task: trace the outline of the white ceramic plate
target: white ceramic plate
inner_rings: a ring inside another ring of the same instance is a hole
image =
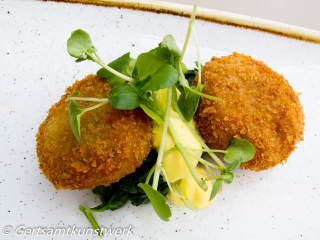
[[[129,51],[133,57],[156,46],[166,34],[172,33],[178,44],[182,47],[188,25],[188,19],[177,16],[125,9],[100,7],[87,5],[32,1],[2,1],[0,7],[0,95],[1,99],[0,110],[1,117],[0,136],[0,206],[1,212],[0,225],[1,231],[7,226],[11,226],[13,230],[22,225],[26,227],[88,227],[89,223],[78,209],[78,205],[95,206],[100,202],[90,191],[56,191],[50,182],[45,179],[38,167],[35,137],[40,123],[44,120],[51,105],[59,100],[66,87],[72,85],[74,81],[97,71],[98,65],[89,62],[75,63],[66,50],[66,42],[73,30],[81,28],[89,32],[100,56],[107,62]],[[320,108],[320,45],[252,30],[197,20],[195,25],[201,48],[201,59],[203,63],[210,60],[212,56],[221,56],[230,54],[234,51],[244,53],[264,62],[276,71],[283,74],[296,91],[302,93],[300,98],[306,115],[305,139],[288,159],[288,163],[263,172],[253,172],[239,169],[235,171],[235,181],[230,185],[225,185],[212,206],[204,210],[192,212],[184,208],[171,205],[172,215],[170,222],[162,222],[156,215],[150,205],[139,207],[135,207],[128,204],[121,210],[94,215],[100,224],[109,228],[132,226],[134,235],[129,239],[233,239],[320,239],[320,210],[319,149],[320,126],[319,122]],[[192,69],[196,57],[195,43],[191,41],[183,61]],[[44,239],[70,239],[69,237],[53,236]],[[7,239],[23,239],[10,233]],[[92,239],[88,236],[71,238]],[[30,236],[26,239],[40,239],[35,236]],[[1,239],[7,238],[0,232]],[[128,237],[116,237],[124,240]]]

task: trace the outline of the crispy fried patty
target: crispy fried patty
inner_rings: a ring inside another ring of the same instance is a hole
[[[254,60],[252,57],[241,54],[234,53],[232,55],[219,58],[213,57],[210,62],[206,63],[202,72],[202,83],[204,86],[203,92],[224,99],[223,103],[217,102],[202,98],[195,118],[200,132],[210,147],[214,149],[225,149],[229,141],[234,138],[239,138],[246,139],[252,143],[256,149],[255,157],[251,161],[241,164],[242,168],[258,171],[265,170],[273,167],[280,163],[283,164],[294,149],[297,143],[303,140],[304,122],[305,117],[302,108],[298,95],[292,88],[284,77],[271,69],[261,61]]]
[[[52,106],[46,119],[40,126],[36,136],[37,140],[37,153],[41,169],[46,178],[52,182],[56,189],[89,189],[99,185],[108,185],[135,171],[141,164],[151,150],[153,138],[152,122],[148,116],[139,108],[131,111],[127,111],[114,109],[109,103],[97,109],[84,113],[81,118],[81,141],[78,143],[71,130],[69,118],[69,103],[64,101],[70,94],[76,91],[80,92],[79,97],[107,98],[111,89],[106,80],[95,75],[89,75],[80,81],[76,81],[72,86],[66,89],[66,94],[61,97],[60,101]],[[97,104],[97,102],[77,101],[80,108],[87,108]]]

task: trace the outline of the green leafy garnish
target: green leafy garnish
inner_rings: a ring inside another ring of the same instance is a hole
[[[139,96],[140,92],[139,90],[131,85],[127,84],[123,84],[113,87],[109,94],[109,100],[111,105],[117,109],[126,110],[130,110],[134,109],[140,105],[141,101]]]
[[[149,185],[144,183],[139,183],[138,186],[142,188],[148,197],[155,211],[160,218],[164,221],[169,221],[169,219],[171,216],[171,211],[167,203],[166,204],[166,199],[162,194],[155,190]]]
[[[255,153],[255,149],[253,145],[248,141],[244,139],[232,139],[229,143],[225,153],[224,160],[229,163],[231,163],[240,157],[242,160],[242,162],[246,162],[250,160],[254,157]]]
[[[67,44],[67,49],[69,54],[74,57],[83,59],[85,60],[89,54],[90,53],[96,52],[96,49],[93,47],[91,39],[88,33],[80,29],[73,31],[70,38],[68,39]]]
[[[147,158],[139,168],[134,172],[128,175],[121,179],[117,182],[113,183],[108,186],[100,186],[96,187],[92,190],[95,195],[98,196],[101,201],[101,204],[93,208],[84,208],[83,206],[79,206],[80,209],[85,215],[88,219],[94,229],[97,229],[99,226],[96,222],[91,212],[103,212],[107,210],[113,211],[123,207],[129,200],[133,206],[138,206],[149,203],[150,201],[147,195],[143,189],[138,186],[139,183],[145,183],[147,176],[147,174],[155,164],[157,157],[157,152],[154,150],[152,150]],[[161,176],[158,183],[158,191],[164,196],[166,196],[168,192],[168,186]]]
[[[141,89],[144,90],[158,91],[160,89],[168,88],[172,86],[176,83],[178,79],[178,75],[176,70],[170,65],[168,64],[164,64],[153,74],[149,80]]]
[[[225,171],[226,172],[230,172],[234,170],[239,167],[242,161],[242,158],[241,157],[237,157],[233,159],[233,161],[228,167]]]
[[[178,105],[183,115],[188,122],[192,119],[198,107],[200,96],[191,92],[187,89],[185,89],[181,94],[178,101]],[[197,90],[196,87],[191,87],[192,89]],[[202,90],[203,86],[201,86],[201,90],[200,91]]]
[[[226,184],[231,184],[233,182],[234,176],[231,172],[224,172],[226,173],[222,173],[222,176],[221,174],[223,182],[228,183]]]
[[[78,104],[73,100],[71,101],[70,102],[69,107],[70,125],[73,133],[78,142],[80,142],[81,135],[80,128],[80,120],[82,113],[83,115],[84,110],[79,108]]]
[[[127,67],[128,67],[131,60],[130,55],[130,53],[126,53],[117,59],[108,64],[108,66],[117,71],[125,75],[129,75],[130,76],[127,71]],[[98,76],[106,78],[107,82],[108,80],[109,85],[114,86],[125,83],[126,80],[115,75],[106,69],[105,68],[101,68],[97,73]]]
[[[158,56],[157,54],[157,50],[155,49],[151,50],[149,52],[140,54],[137,59],[137,71],[140,81],[145,79],[150,76],[156,73],[160,67],[162,67],[165,63],[166,65],[166,61]]]
[[[157,48],[157,55],[166,60],[168,60],[172,62],[174,66],[175,60],[176,59],[182,55],[181,51],[177,45],[172,35],[170,34],[169,34],[164,37],[162,42],[159,44],[159,48]]]
[[[78,91],[74,93],[67,97],[66,101],[70,101],[69,108],[69,116],[71,129],[74,135],[78,142],[80,142],[81,137],[80,124],[80,120],[82,115],[86,112],[93,110],[102,106],[107,103],[108,103],[108,99],[92,99],[90,100],[100,101],[100,103],[91,107],[84,109],[80,109],[78,105],[75,101],[76,100],[72,100],[74,95],[79,95],[79,93]],[[78,98],[76,99],[83,100],[87,100],[84,98]]]
[[[130,53],[125,54],[106,65],[97,54],[97,49],[93,46],[89,34],[80,29],[73,32],[67,43],[68,53],[73,57],[77,58],[76,63],[88,60],[95,62],[102,67],[96,74],[107,79],[109,85],[113,86],[107,99],[88,98],[76,97],[80,92],[73,93],[65,101],[70,101],[69,108],[70,123],[73,134],[79,143],[81,138],[80,125],[81,116],[86,112],[97,108],[109,102],[114,108],[122,110],[132,110],[139,107],[150,117],[162,127],[162,136],[157,156],[153,151],[140,167],[135,172],[108,186],[99,186],[93,189],[93,193],[99,197],[101,204],[93,208],[79,207],[94,228],[100,230],[99,226],[93,217],[92,212],[102,212],[108,210],[112,211],[121,208],[129,201],[136,206],[150,202],[158,216],[164,221],[169,221],[172,212],[166,202],[165,196],[169,191],[180,198],[189,209],[194,210],[193,203],[185,197],[183,191],[175,181],[177,191],[173,191],[172,185],[162,164],[162,160],[170,150],[164,153],[166,136],[170,135],[174,145],[173,149],[179,151],[191,175],[200,188],[205,192],[208,188],[206,181],[215,180],[210,196],[210,201],[214,198],[221,188],[223,182],[228,184],[232,183],[234,176],[231,172],[240,166],[241,162],[246,162],[253,158],[255,150],[251,143],[242,139],[234,139],[230,141],[226,150],[214,150],[209,148],[190,122],[198,107],[200,96],[215,101],[222,102],[222,99],[202,93],[200,55],[199,46],[194,27],[196,4],[191,17],[187,34],[184,45],[181,51],[172,35],[166,35],[157,47],[139,55],[136,59],[130,58]],[[169,117],[173,109],[191,133],[203,148],[199,149],[190,149],[183,145],[181,140]],[[192,70],[188,70],[182,61],[191,32],[194,37],[197,50],[197,67]],[[200,178],[190,159],[190,155],[197,160],[207,169],[210,176],[205,179]],[[159,89],[167,89],[167,96],[165,108],[158,100]],[[99,103],[89,108],[81,109],[75,101],[95,101]],[[209,162],[193,152],[192,150],[207,152],[216,163]],[[225,154],[224,160],[231,164],[227,166],[215,153],[221,153]],[[192,83],[197,74],[198,80],[197,86],[193,88]],[[212,170],[220,171],[220,175],[215,175]],[[177,88],[181,93],[178,100]]]
[[[209,201],[211,201],[217,194],[220,190],[222,185],[222,181],[224,180],[221,179],[219,179],[215,181],[213,185],[212,190],[211,192]]]

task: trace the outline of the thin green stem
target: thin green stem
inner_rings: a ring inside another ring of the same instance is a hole
[[[188,28],[187,33],[184,44],[182,50],[182,54],[180,60],[181,63],[184,56],[188,43],[190,37],[191,31],[191,26],[193,23],[195,18],[196,8],[197,10],[197,6],[198,5],[194,4],[192,14],[191,12],[191,17],[190,19]]]
[[[178,148],[181,154],[184,159],[187,166],[192,176],[199,186],[205,191],[209,188],[208,187],[205,182],[201,179],[200,178],[196,172],[195,168],[193,166],[184,146],[181,144],[179,139],[176,133],[174,128],[171,123],[170,121],[169,124],[169,129],[173,138],[173,140],[175,144]]]
[[[169,149],[169,150],[164,153],[163,158],[165,158],[172,152],[176,150],[178,150],[178,148],[177,147],[173,147]]]
[[[201,87],[201,71],[202,73],[200,58],[200,52],[199,45],[195,30],[194,25],[193,23],[191,26],[191,30],[194,37],[195,42],[197,51],[197,55],[198,71],[198,80],[197,89],[200,93]]]
[[[84,111],[81,113],[81,115],[86,112],[89,111],[93,110],[102,106],[106,104],[107,102],[108,104],[108,100],[106,101],[104,101],[91,107],[85,109],[81,109]]]
[[[90,56],[92,59],[93,60],[98,64],[113,74],[131,83],[135,83],[135,79],[134,79],[123,74],[117,71],[110,67],[101,60],[99,56],[98,56],[95,52],[93,56],[91,53],[86,52],[86,54]]]
[[[81,205],[79,205],[79,210],[83,213],[94,229],[98,231],[98,232],[101,237],[101,229],[99,225],[96,221],[91,212],[91,209],[89,208],[85,208]]]
[[[157,110],[158,109],[161,107],[159,107],[158,96],[158,91],[152,91],[152,96],[154,104]]]
[[[169,118],[171,105],[172,99],[172,88],[168,88],[166,106],[164,118],[164,122],[160,145],[158,153],[158,159],[157,157],[156,167],[153,180],[153,186],[152,186],[154,190],[157,190],[161,166],[164,152],[165,142],[166,139],[169,122]]]
[[[208,99],[220,102],[223,102],[223,99],[221,98],[216,97],[209,95],[203,93],[193,89],[189,87],[188,86],[188,90],[192,92],[197,95],[201,96]]]
[[[181,200],[183,201],[183,202],[186,207],[191,210],[194,211],[194,207],[193,203],[188,199],[186,198]],[[177,184],[176,183],[175,187],[179,193],[180,194],[184,196],[184,193],[182,188]]]
[[[155,170],[156,166],[156,163],[151,169],[149,172],[145,182],[147,184],[149,184],[150,179]]]
[[[189,150],[196,151],[208,152],[209,154],[209,152],[212,153],[216,152],[217,153],[225,153],[228,151],[221,150],[207,149],[202,149],[192,148],[188,148]]]
[[[67,102],[73,100],[86,101],[90,101],[101,102],[108,101],[108,98],[94,98],[78,97],[68,97],[65,101]]]
[[[165,169],[162,167],[161,166],[161,171],[163,176],[164,176],[165,181],[166,181],[170,191],[172,194],[182,199],[185,199],[185,197],[181,195],[174,192],[172,188],[171,184],[167,176]]]
[[[178,114],[182,120],[187,126],[190,131],[197,140],[205,150],[211,150],[205,143],[199,135],[193,126],[187,121],[186,120],[181,112],[177,103],[177,94],[176,89],[174,89],[173,94],[173,107],[174,109]],[[213,153],[209,153],[211,152],[207,153],[216,161],[218,165],[224,169],[226,169],[227,168],[223,162]]]
[[[204,165],[211,175],[212,176],[214,176],[214,174],[208,166],[209,165],[205,164]]]
[[[203,179],[206,181],[214,180],[221,179],[229,178],[231,176],[225,175],[219,175],[217,176],[213,176]]]
[[[211,163],[203,159],[199,156],[197,155],[193,152],[187,149],[186,148],[187,153],[198,160],[200,162],[203,164],[207,165],[218,170],[224,170],[224,168],[222,168]]]

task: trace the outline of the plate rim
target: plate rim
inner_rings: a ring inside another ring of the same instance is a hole
[[[320,31],[310,29],[288,24],[250,16],[223,11],[201,7],[198,7],[196,14],[197,19],[221,24],[261,31],[289,38],[320,44]],[[75,3],[87,5],[92,5],[108,7],[116,7],[137,10],[176,15],[184,17],[191,17],[192,7],[193,6],[189,5],[169,2],[152,0],[41,0],[47,2],[54,2]]]

